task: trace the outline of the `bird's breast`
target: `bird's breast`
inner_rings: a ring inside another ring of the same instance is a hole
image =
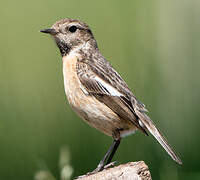
[[[77,56],[75,55],[69,55],[64,57],[63,58],[63,68],[64,82],[65,92],[69,103],[73,110],[88,123],[92,126],[96,128],[106,134],[110,136],[112,136],[115,129],[123,129],[123,128],[127,130],[131,129],[134,127],[129,127],[129,125],[123,124],[122,121],[119,116],[115,113],[107,106],[99,101],[94,97],[89,94],[81,83],[77,75],[76,67],[77,63]]]

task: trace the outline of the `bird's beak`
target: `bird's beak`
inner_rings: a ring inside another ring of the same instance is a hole
[[[39,30],[41,31],[39,32],[51,34],[52,35],[56,35],[58,33],[55,29],[51,28],[47,29]]]

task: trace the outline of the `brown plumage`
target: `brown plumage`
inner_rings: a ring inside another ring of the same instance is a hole
[[[89,124],[106,134],[113,137],[114,141],[111,147],[97,167],[96,171],[102,170],[105,164],[108,164],[111,160],[120,142],[121,137],[123,137],[139,129],[147,135],[147,130],[151,133],[168,153],[177,163],[182,164],[181,160],[175,153],[164,137],[156,127],[150,118],[145,114],[147,111],[142,103],[138,101],[119,74],[114,69],[106,59],[100,53],[95,39],[88,25],[78,20],[70,19],[63,19],[54,24],[51,29],[47,29],[40,31],[42,32],[51,34],[55,40],[63,58],[63,70],[65,89],[66,95],[71,106],[77,113],[81,117]]]

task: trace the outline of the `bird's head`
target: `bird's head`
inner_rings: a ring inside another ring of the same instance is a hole
[[[56,22],[52,27],[48,29],[44,29],[39,32],[47,33],[53,36],[56,42],[56,43],[60,50],[62,56],[65,56],[67,53],[76,48],[78,48],[85,45],[87,42],[92,43],[93,43],[93,45],[97,46],[92,33],[88,25],[78,20],[66,18]]]

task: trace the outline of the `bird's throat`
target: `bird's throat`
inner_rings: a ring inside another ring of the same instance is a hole
[[[70,47],[65,43],[61,41],[55,40],[58,47],[60,51],[62,57],[67,55],[70,51]]]

